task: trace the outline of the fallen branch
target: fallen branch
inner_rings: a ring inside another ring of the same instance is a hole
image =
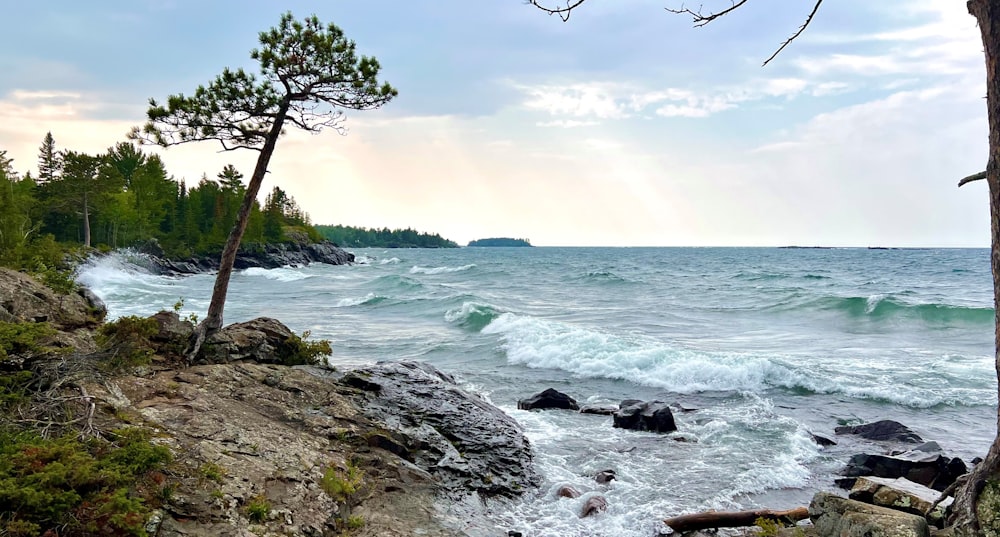
[[[724,512],[712,511],[679,516],[667,519],[663,522],[676,532],[683,532],[725,527],[737,527],[752,526],[761,518],[787,524],[793,524],[798,521],[809,518],[808,510],[805,506],[785,511],[765,510],[767,509],[733,512]]]

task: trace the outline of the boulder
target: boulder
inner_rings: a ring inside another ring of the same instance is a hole
[[[532,465],[532,455],[529,443],[516,421],[478,396],[464,391],[452,377],[425,363],[407,362],[382,362],[349,372],[341,379],[341,383],[354,388],[365,386],[355,391],[358,402],[367,417],[404,438],[405,444],[414,463],[431,471],[446,492],[454,496],[465,496],[471,491],[482,497],[502,496],[515,497],[535,487],[539,480]]]
[[[551,388],[549,388],[528,398],[519,400],[518,403],[518,409],[525,410],[560,409],[579,410],[579,406],[575,399],[563,393]]]
[[[861,502],[845,498],[821,491],[814,496],[809,507],[809,515],[817,532],[820,537],[930,537],[930,529],[923,517]]]
[[[942,492],[959,477],[968,471],[964,461],[958,458],[949,458],[939,453],[908,452],[897,456],[858,454],[851,457],[841,475],[852,477],[870,476],[893,479],[903,478]],[[851,487],[855,483],[844,483]]]
[[[618,411],[618,408],[613,406],[587,405],[580,408],[579,412],[583,414],[611,415]]]
[[[597,483],[602,484],[606,484],[613,480],[617,478],[615,471],[610,469],[599,472],[595,475],[595,479]]]
[[[858,478],[849,495],[852,499],[913,514],[923,516],[932,522],[944,522],[945,508],[953,502],[953,498],[950,497],[943,501],[931,513],[931,507],[941,494],[939,492],[903,478],[891,479],[867,476]]]
[[[901,423],[890,420],[883,420],[855,426],[841,426],[835,428],[835,433],[839,435],[846,435],[844,434],[856,435],[869,440],[890,442],[911,443],[919,444],[923,442],[922,438],[907,427]]]
[[[627,400],[621,403],[621,407],[613,416],[613,426],[619,428],[666,433],[676,431],[677,429],[672,413],[668,405],[661,401],[653,401],[647,402]]]
[[[74,293],[62,295],[55,292],[26,274],[0,267],[0,321],[13,322],[48,322],[56,330],[71,330],[96,325],[103,319],[104,313],[96,310],[82,294]]]
[[[810,433],[812,440],[818,445],[823,447],[827,447],[837,445],[837,443],[831,439],[825,437],[820,435]]]
[[[571,486],[567,485],[563,485],[558,488],[556,492],[556,496],[564,498],[571,498],[570,499],[579,497],[581,494],[580,492]]]
[[[224,363],[243,360],[250,360],[260,363],[283,363],[289,352],[287,341],[296,335],[283,324],[275,319],[262,317],[243,323],[235,323],[227,326],[206,338],[197,363]]]
[[[607,501],[603,496],[595,495],[587,499],[584,503],[581,509],[580,517],[583,518],[602,512],[606,511],[607,507]]]

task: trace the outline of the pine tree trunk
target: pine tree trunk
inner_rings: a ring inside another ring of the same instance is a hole
[[[89,202],[86,191],[83,195],[83,216],[84,238],[84,246],[88,248],[91,246],[91,233],[89,215]]]
[[[1000,0],[969,0],[967,4],[968,10],[977,20],[981,33],[985,53],[989,139],[989,155],[986,172],[990,202],[991,228],[991,268],[993,277],[994,305],[996,311],[1000,305],[1000,166],[1000,80]],[[974,468],[964,485],[958,489],[952,509],[952,521],[956,536],[962,537],[983,536],[995,537],[1000,535],[1000,486],[1000,431],[998,433],[984,460]],[[995,366],[1000,380],[1000,315],[995,312]],[[1000,429],[1000,408],[998,408],[998,432]]]
[[[266,172],[289,107],[289,101],[287,96],[280,105],[264,145],[261,149],[256,165],[234,225],[223,250],[210,304],[205,318],[198,326],[192,337],[192,344],[187,353],[188,362],[192,362],[199,352],[205,337],[220,328],[223,323],[223,312],[229,284],[239,246],[246,229],[250,213]]]

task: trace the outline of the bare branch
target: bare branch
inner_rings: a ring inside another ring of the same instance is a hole
[[[550,8],[540,4],[538,0],[527,0],[527,3],[551,15],[555,14],[559,16],[563,22],[567,22],[572,11],[572,10],[583,4],[586,0],[566,0],[566,6]]]
[[[823,0],[817,0],[813,9],[805,21],[795,33],[784,42],[782,44],[768,59],[763,62],[762,67],[767,65],[772,60],[788,45],[798,37],[806,28],[810,24],[819,8]]]
[[[973,174],[962,179],[958,183],[958,188],[968,183],[978,180],[985,179],[987,175],[987,171],[984,171]]]
[[[721,17],[737,9],[747,2],[747,0],[739,0],[738,2],[734,2],[732,6],[724,10],[718,12],[710,13],[706,15],[702,13],[700,6],[697,12],[687,8],[682,5],[680,9],[665,8],[668,12],[676,14],[686,14],[691,16],[695,27],[700,27],[705,25],[720,17]]]

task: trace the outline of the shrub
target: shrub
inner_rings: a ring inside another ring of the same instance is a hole
[[[127,316],[101,326],[97,333],[97,342],[103,349],[112,355],[104,362],[109,369],[116,370],[148,364],[155,351],[150,338],[158,332],[159,328],[157,323],[154,319],[135,316]]]
[[[354,529],[361,526],[352,526],[352,519],[354,524],[360,522],[363,526],[363,517],[351,517],[351,509],[360,502],[359,492],[364,483],[364,472],[354,462],[349,461],[346,466],[346,471],[332,466],[325,471],[320,483],[321,488],[340,506],[339,516],[341,528]]]
[[[305,331],[301,337],[293,335],[284,342],[282,347],[278,352],[282,359],[281,363],[285,365],[318,365],[322,363],[321,356],[328,356],[332,354],[331,342],[325,339],[312,341],[307,341],[310,335],[310,331]]]
[[[0,321],[0,361],[12,355],[17,356],[29,356],[35,353],[43,352],[47,349],[41,345],[41,341],[55,333],[54,329],[46,322],[37,323],[33,322],[10,322]]]
[[[157,471],[171,459],[166,447],[150,444],[148,431],[130,429],[115,432],[116,440],[113,444],[97,439],[84,443],[71,436],[53,439],[44,439],[31,432],[0,430],[0,505],[4,506],[5,515],[0,521],[6,525],[8,535],[66,534],[73,535],[146,536],[143,525],[149,513],[146,501],[155,501],[156,497],[144,498],[138,493]]]

